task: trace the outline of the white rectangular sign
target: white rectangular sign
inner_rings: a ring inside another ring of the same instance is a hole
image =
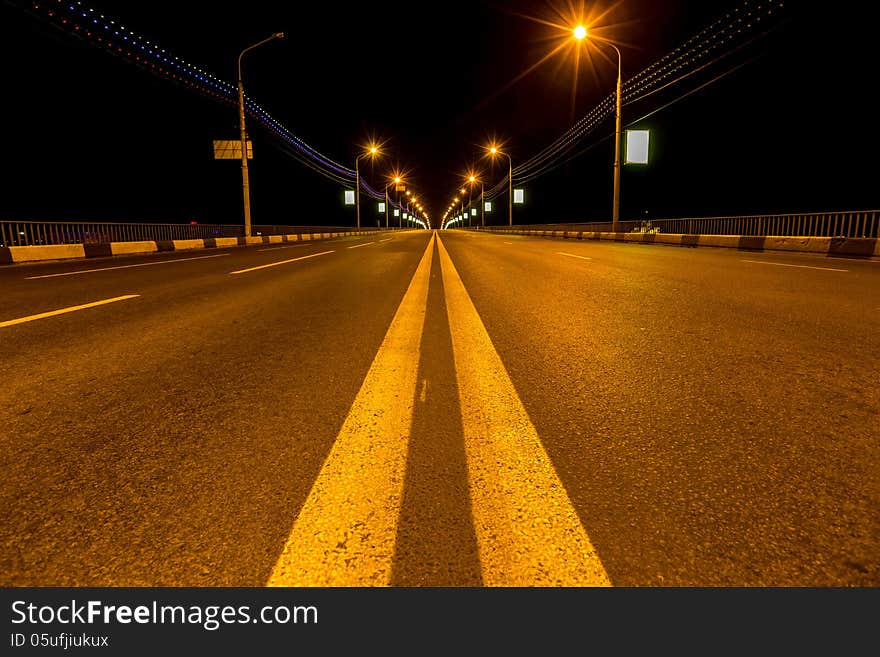
[[[649,142],[649,130],[626,130],[626,151],[625,164],[648,164]]]
[[[344,201],[345,205],[356,205],[355,198],[355,192],[352,190],[344,190]]]

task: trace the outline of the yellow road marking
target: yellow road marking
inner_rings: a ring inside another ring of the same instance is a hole
[[[741,261],[750,263],[797,268],[802,268],[825,271],[848,272],[849,270],[844,269],[828,268],[782,263],[766,261],[759,261],[742,259]]]
[[[17,319],[0,322],[0,328],[11,326],[32,321],[86,309],[141,296],[136,294],[134,295],[127,295],[98,301],[39,314],[29,316]]]
[[[275,262],[241,270],[230,272],[231,275],[245,273],[258,270],[289,263],[302,260],[316,257],[335,252],[332,249],[331,251],[327,251],[286,260]]]
[[[597,553],[587,535],[493,344],[442,242],[438,240],[441,267],[461,408],[472,509],[484,583],[488,586],[608,586],[610,581]]]
[[[370,241],[372,242],[368,242],[356,245],[346,247],[349,249],[359,248],[367,245],[377,243],[374,241]]]
[[[568,253],[564,252],[557,252],[557,254],[566,256],[574,258],[577,258],[585,260],[592,260],[592,258],[590,257],[582,256]]]
[[[197,260],[220,257],[229,256],[229,253],[195,257],[181,258],[150,262],[108,267],[73,271],[26,277],[26,280],[31,280],[56,277],[77,275],[82,274],[121,269],[148,266],[186,261]]]
[[[432,237],[346,419],[297,518],[267,584],[271,586],[384,586],[390,583],[416,388],[420,346],[426,310],[434,241]]]

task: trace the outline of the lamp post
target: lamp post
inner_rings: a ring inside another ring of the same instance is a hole
[[[613,191],[612,224],[612,232],[619,232],[620,188],[620,155],[622,130],[621,113],[622,102],[621,98],[622,86],[622,57],[619,49],[611,42],[602,40],[601,42],[610,46],[614,49],[618,57],[618,73],[616,89],[616,122]],[[579,42],[588,37],[588,31],[584,26],[578,25],[574,30],[574,36]]]
[[[378,152],[378,147],[371,145],[367,151],[357,156],[355,160],[356,184],[355,197],[357,230],[360,230],[361,225],[360,218],[360,187],[359,164],[360,159],[368,155],[374,157]]]
[[[396,186],[400,184],[402,180],[399,176],[395,176],[392,181],[386,184],[385,189],[385,208],[386,224],[386,228],[389,228],[389,198],[388,189],[392,184]]]
[[[244,215],[244,230],[246,238],[251,236],[251,216],[249,186],[249,175],[247,159],[247,141],[245,121],[244,96],[241,65],[243,54],[263,44],[275,39],[284,38],[284,32],[276,32],[269,37],[242,50],[238,56],[237,65],[238,98],[239,112],[240,134],[242,164],[241,162]]]
[[[482,226],[485,227],[484,183],[480,179],[480,186],[481,190],[480,195],[480,213]],[[468,181],[472,187],[477,181],[477,177],[473,174],[469,176]],[[469,220],[469,226],[470,224],[470,218]]]
[[[510,155],[503,152],[495,146],[491,146],[489,149],[490,154],[494,156],[498,154],[502,155],[508,158],[509,164],[509,225],[513,226],[512,219],[513,193],[512,182],[512,161]]]
[[[464,219],[466,215],[469,221],[469,208],[470,200],[467,201],[467,206],[464,198],[466,191],[463,187],[460,191],[462,198],[462,226],[464,226]]]

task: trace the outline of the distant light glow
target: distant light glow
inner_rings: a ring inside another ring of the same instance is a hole
[[[583,25],[578,25],[574,30],[574,37],[579,41],[584,39],[587,35],[587,30]]]

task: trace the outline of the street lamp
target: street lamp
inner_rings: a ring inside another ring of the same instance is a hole
[[[482,180],[480,180],[481,193],[480,194],[480,211],[482,223],[482,226],[485,227],[485,212],[484,189],[484,184]],[[469,176],[468,180],[471,185],[474,185],[477,181],[477,177],[473,174]]]
[[[388,189],[392,184],[396,186],[400,184],[402,180],[400,176],[395,176],[392,181],[386,184],[385,189],[385,206],[386,224],[386,228],[389,228],[389,200]]]
[[[512,219],[513,193],[512,182],[512,161],[509,154],[503,153],[496,145],[491,145],[488,150],[491,156],[502,155],[508,158],[509,164],[509,225],[513,226]]]
[[[619,232],[620,185],[620,163],[621,131],[621,102],[622,80],[622,57],[620,51],[613,43],[603,40],[599,40],[603,43],[612,47],[618,55],[618,73],[616,91],[616,124],[613,193],[612,226],[612,232]],[[580,42],[588,37],[588,31],[586,27],[579,25],[573,29],[574,38]]]
[[[360,187],[359,164],[360,159],[367,156],[374,157],[378,154],[378,147],[372,144],[367,151],[357,156],[355,161],[356,181],[355,199],[356,209],[357,230],[360,230],[361,225],[360,218],[360,203],[359,199],[360,195]]]
[[[276,32],[269,37],[246,48],[238,55],[237,68],[238,96],[240,130],[241,152],[242,161],[241,165],[244,209],[244,229],[246,238],[251,236],[251,217],[249,187],[249,175],[247,159],[247,142],[245,122],[244,97],[241,62],[244,54],[249,51],[263,44],[275,39],[284,38],[284,32]]]

